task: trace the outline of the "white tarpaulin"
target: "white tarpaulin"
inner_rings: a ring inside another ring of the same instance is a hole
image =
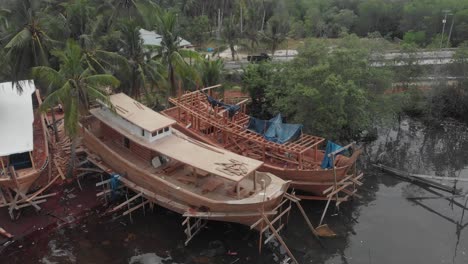
[[[13,154],[27,152],[33,150],[33,125],[34,117],[32,101],[32,94],[35,90],[35,86],[33,81],[20,81],[23,91],[20,95],[16,89],[12,87],[12,82],[0,83],[0,156],[7,156]]]

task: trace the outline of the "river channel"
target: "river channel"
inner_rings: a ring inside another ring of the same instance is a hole
[[[341,206],[339,211],[332,207],[324,221],[339,235],[335,238],[322,239],[323,248],[314,238],[296,209],[290,217],[288,228],[282,233],[287,244],[300,263],[325,263],[329,264],[352,263],[361,264],[422,263],[426,264],[447,263],[468,264],[468,212],[463,213],[464,197],[449,198],[452,194],[425,188],[401,180],[370,165],[379,162],[388,166],[412,173],[437,176],[468,178],[468,126],[452,121],[445,121],[429,128],[419,121],[405,119],[392,127],[379,129],[377,141],[366,144],[360,166],[365,173],[364,185],[360,191],[361,198]],[[208,263],[244,264],[253,263],[282,263],[286,256],[284,250],[274,241],[265,246],[259,255],[258,250],[258,233],[250,231],[247,227],[223,223],[211,223],[194,238],[188,246],[184,246],[185,237],[181,225],[183,218],[160,207],[152,212],[133,214],[133,224],[126,218],[99,217],[97,213],[75,225],[55,231],[42,238],[17,244],[0,257],[0,263],[127,263],[131,264]],[[318,224],[325,202],[303,202],[305,209],[313,223]],[[463,193],[468,193],[468,182],[456,182],[456,187]],[[452,187],[455,183],[448,181],[440,182]]]

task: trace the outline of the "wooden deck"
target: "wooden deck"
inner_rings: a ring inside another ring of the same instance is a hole
[[[171,162],[159,168],[154,168],[151,163],[139,157],[123,146],[116,143],[110,140],[105,140],[104,143],[114,151],[126,159],[140,168],[146,171],[153,177],[158,177],[167,181],[181,188],[188,190],[193,193],[206,196],[208,198],[215,200],[226,201],[236,199],[237,195],[234,191],[236,186],[235,183],[227,181],[211,175],[205,176],[195,174],[191,168],[187,166],[179,166],[169,173],[165,172],[169,168],[178,164]],[[242,198],[245,198],[252,194],[254,188],[253,177],[252,178],[248,178],[240,182],[240,189],[245,191],[240,192],[243,194]],[[211,185],[218,181],[222,181],[222,185],[210,191],[206,191],[210,184]]]

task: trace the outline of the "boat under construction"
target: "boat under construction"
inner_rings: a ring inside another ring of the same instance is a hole
[[[250,226],[256,222],[263,213],[270,214],[281,201],[289,186],[289,182],[283,180],[270,173],[256,171],[263,163],[189,138],[172,127],[177,122],[146,107],[122,93],[110,96],[111,107],[105,105],[90,111],[92,118],[86,122],[82,141],[93,157],[115,172],[126,186],[136,188],[154,203],[181,214],[189,214],[216,220],[234,222]]]
[[[0,122],[2,125],[0,131],[0,165],[0,207],[9,207],[10,218],[14,218],[13,211],[28,206],[32,206],[39,210],[39,203],[46,200],[34,201],[38,196],[39,192],[31,197],[28,193],[32,187],[39,187],[43,182],[39,184],[38,180],[43,175],[45,180],[50,171],[45,168],[50,167],[49,158],[49,152],[47,128],[44,116],[39,110],[40,103],[42,103],[39,92],[35,87],[33,81],[21,81],[17,83],[8,82],[0,84]],[[18,92],[18,84],[21,88],[21,92]]]
[[[347,200],[352,196],[357,196],[357,187],[363,184],[359,180],[364,176],[356,170],[356,161],[362,151],[356,148],[355,144],[350,144],[344,147],[328,142],[327,149],[332,150],[327,152],[321,149],[325,144],[325,138],[309,135],[302,132],[302,125],[283,123],[280,115],[270,120],[262,120],[249,116],[246,112],[246,103],[248,99],[242,100],[236,103],[228,104],[219,99],[215,99],[211,90],[221,86],[216,85],[195,91],[186,93],[178,97],[168,99],[174,106],[161,113],[178,121],[174,127],[182,132],[205,143],[263,162],[260,171],[269,172],[291,182],[291,187],[309,193],[305,198],[319,200],[335,200],[338,204]],[[345,156],[344,152],[351,153]]]

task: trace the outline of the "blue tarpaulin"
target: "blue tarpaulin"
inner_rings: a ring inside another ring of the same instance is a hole
[[[328,157],[329,154],[343,147],[339,145],[329,140],[328,140],[326,148],[325,155],[322,161],[321,168],[326,169],[334,168],[333,167],[333,165],[331,157]]]
[[[234,116],[236,113],[236,112],[240,110],[240,105],[232,105],[226,104],[217,100],[212,97],[207,95],[207,99],[213,108],[214,107],[216,106],[225,108],[228,112],[230,117]]]
[[[263,135],[268,128],[269,126],[269,122],[268,120],[264,120],[253,117],[250,117],[249,120],[248,127],[247,127],[248,129],[257,133]]]
[[[260,134],[264,136],[264,138],[270,141],[278,143],[283,144],[287,142],[292,141],[300,137],[302,130],[303,125],[299,124],[291,124],[283,123],[282,120],[281,114],[279,114],[273,118],[269,120],[263,120],[252,117],[251,116],[249,122],[248,129]]]
[[[121,177],[119,174],[115,173],[111,173],[110,183],[111,191],[111,200],[114,200],[117,196],[120,183],[119,178]]]

